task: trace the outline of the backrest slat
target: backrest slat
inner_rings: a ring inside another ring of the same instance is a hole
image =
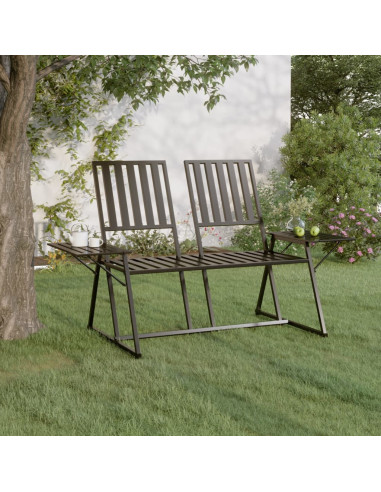
[[[119,205],[123,227],[128,228],[130,227],[130,222],[129,217],[126,197],[125,186],[122,169],[122,163],[115,163],[114,166],[115,176],[118,195],[119,201]]]
[[[155,223],[153,214],[151,198],[151,194],[150,192],[147,174],[147,166],[140,166],[139,169],[140,178],[143,196],[143,199],[145,211],[147,226],[154,228],[154,223]]]
[[[247,216],[249,221],[254,221],[255,219],[253,211],[253,204],[248,185],[247,176],[245,167],[245,163],[240,162],[238,166],[241,185],[243,193],[244,202]]]
[[[200,164],[195,162],[194,166],[194,174],[199,200],[199,205],[202,221],[206,223],[209,222],[209,217],[207,205],[205,196],[205,192],[201,173]]]
[[[221,218],[218,201],[217,197],[217,193],[212,168],[211,162],[206,162],[205,167],[206,174],[209,192],[210,199],[214,222],[220,222]]]
[[[106,196],[106,200],[108,216],[109,223],[110,227],[117,227],[116,213],[115,209],[115,205],[113,196],[112,185],[109,167],[103,167],[102,169],[103,179]]]
[[[244,222],[242,211],[242,207],[239,193],[237,183],[233,162],[228,162],[227,165],[230,184],[232,192],[232,196],[234,208],[235,212],[236,222],[240,223]]]
[[[137,183],[135,174],[134,165],[129,165],[131,166],[127,166],[127,172],[129,188],[130,193],[134,219],[134,226],[139,227],[143,226],[142,221],[140,208],[139,197],[137,191]]]
[[[157,164],[153,164],[151,167],[155,198],[159,221],[160,223],[165,224],[167,223],[162,189],[160,179],[159,171],[159,167]]]
[[[226,222],[231,223],[233,222],[228,194],[225,177],[223,166],[221,163],[217,163],[216,167],[217,169],[217,174],[220,191],[225,221]]]

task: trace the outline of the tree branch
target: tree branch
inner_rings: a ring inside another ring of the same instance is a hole
[[[58,70],[74,61],[75,60],[79,58],[84,55],[72,55],[57,61],[48,66],[41,70],[37,73],[37,81],[38,81],[42,78],[48,75],[52,72]]]
[[[10,80],[5,69],[1,63],[0,66],[0,81],[2,84],[7,93],[11,92],[10,91]]]

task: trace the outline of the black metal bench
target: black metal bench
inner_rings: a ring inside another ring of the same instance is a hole
[[[297,238],[288,233],[271,233],[271,241],[268,245],[261,212],[251,160],[230,160],[226,161],[185,161],[185,168],[195,228],[199,254],[181,254],[172,201],[165,161],[131,161],[93,162],[93,170],[101,232],[105,244],[98,248],[76,248],[68,244],[49,243],[54,247],[71,254],[95,274],[94,279],[88,326],[137,357],[141,356],[140,339],[146,338],[205,332],[238,328],[285,324],[289,324],[326,336],[326,330],[310,250],[311,237]],[[182,294],[187,328],[180,330],[161,331],[152,333],[139,333],[136,319],[131,279],[133,275],[163,273],[178,272]],[[207,271],[213,269],[259,266],[265,267],[256,310],[257,314],[268,316],[270,320],[234,325],[216,326]],[[289,265],[306,263],[309,269],[320,325],[320,330],[282,318],[272,267],[276,265]],[[130,252],[122,248],[116,248],[107,244],[107,233],[117,231],[132,231],[146,229],[170,229],[173,235],[175,250],[175,255],[150,257],[129,257]],[[264,247],[263,251],[229,252],[204,252],[200,231],[201,227],[216,227],[251,224],[259,227]],[[193,329],[184,272],[201,270],[211,326]],[[93,326],[99,278],[102,268],[106,273],[114,332],[113,337]],[[114,279],[126,287],[132,330],[132,335],[120,335],[113,285]],[[306,258],[273,251],[276,238],[304,244],[306,252]],[[276,314],[264,312],[261,308],[268,279],[270,284]],[[336,244],[348,238],[321,236],[312,241],[332,241]],[[123,272],[124,282],[114,274],[113,270]],[[95,271],[83,261],[88,258],[95,266]],[[131,340],[135,343],[133,349],[126,342]]]

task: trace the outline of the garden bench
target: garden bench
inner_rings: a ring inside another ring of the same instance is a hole
[[[304,238],[297,238],[291,233],[272,232],[269,245],[266,236],[251,160],[185,161],[185,169],[199,255],[181,253],[165,161],[128,161],[92,162],[101,233],[104,244],[97,248],[79,248],[63,243],[49,243],[49,245],[71,254],[94,273],[94,278],[88,326],[137,357],[141,355],[140,340],[146,338],[197,333],[248,327],[288,324],[325,336],[327,335],[310,250],[311,237],[307,234]],[[178,272],[183,301],[187,329],[139,333],[136,319],[131,278],[135,275],[165,273]],[[246,267],[252,266],[265,267],[255,313],[267,317],[271,320],[232,325],[216,326],[207,270]],[[309,270],[321,330],[282,318],[273,272],[273,265],[293,265],[305,262]],[[128,250],[107,244],[107,232],[165,229],[172,230],[175,249],[175,255],[148,257],[131,257]],[[254,225],[259,227],[263,243],[263,251],[232,252],[204,252],[200,228],[231,226],[236,225]],[[210,322],[210,326],[193,328],[184,272],[201,270]],[[101,268],[106,272],[107,283],[114,331],[113,337],[93,325],[98,286]],[[132,335],[120,335],[113,283],[114,279],[126,288],[132,329]],[[277,239],[304,245],[306,258],[274,251],[274,244]],[[275,314],[262,311],[262,303],[268,281],[270,284]],[[313,242],[338,242],[351,239],[320,234]],[[95,265],[94,270],[85,262],[85,257]],[[116,275],[115,271],[123,272],[123,281]],[[135,348],[126,344],[132,340]]]

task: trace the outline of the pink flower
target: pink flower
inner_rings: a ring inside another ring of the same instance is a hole
[[[337,253],[343,253],[344,250],[343,247],[339,246],[337,251],[339,252]]]
[[[332,230],[336,229],[335,228],[335,226],[331,225],[329,225],[329,229]]]
[[[373,234],[370,236],[375,237],[375,234]]]
[[[341,221],[336,221],[337,224],[341,225]]]
[[[379,220],[374,217],[372,217],[372,221],[376,223],[377,222],[379,222],[377,221]]]
[[[351,206],[351,209],[354,210],[355,210],[355,206]]]
[[[359,221],[360,222],[356,222],[356,225],[361,225],[363,224]]]
[[[371,232],[372,231],[368,228],[365,228],[365,230],[369,235]]]
[[[367,251],[369,254],[373,254],[373,249],[372,248],[368,248]]]
[[[360,251],[357,251],[357,255],[359,256],[363,256],[363,255],[362,251],[358,250]]]
[[[365,213],[365,216],[370,217],[371,217],[371,214],[367,213]]]
[[[344,218],[345,217],[344,213],[339,213],[339,218]]]
[[[353,215],[349,215],[349,219],[354,220],[356,217]]]
[[[348,236],[347,232],[343,230],[341,231],[342,235],[347,236]]]
[[[348,261],[351,263],[355,262],[355,258],[351,257],[351,259],[350,257]]]
[[[333,208],[330,208],[329,211],[332,212],[336,209]]]
[[[363,208],[359,208],[359,211],[363,212],[366,210]]]

